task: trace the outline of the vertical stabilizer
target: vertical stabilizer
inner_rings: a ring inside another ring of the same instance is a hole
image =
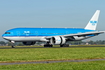
[[[88,23],[86,27],[84,28],[87,29],[92,30],[96,30],[97,22],[98,24],[98,19],[100,12],[100,10],[96,10],[95,14],[93,16],[89,22]]]

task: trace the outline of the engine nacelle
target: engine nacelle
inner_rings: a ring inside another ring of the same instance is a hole
[[[33,42],[29,41],[30,42],[23,42],[24,45],[33,45],[37,42]]]
[[[66,43],[66,39],[64,37],[60,36],[55,36],[51,38],[50,43],[53,44],[57,44],[57,45],[61,44],[65,44]]]

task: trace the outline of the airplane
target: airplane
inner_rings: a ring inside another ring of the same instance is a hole
[[[105,31],[97,31],[96,29],[97,25],[100,12],[100,10],[96,10],[96,11],[88,23],[85,28],[14,28],[6,31],[2,36],[3,38],[11,42],[12,44],[11,43],[12,48],[16,47],[14,45],[15,42],[21,42],[25,45],[33,45],[37,42],[46,42],[46,44],[44,44],[44,47],[53,47],[53,45],[60,45],[60,47],[68,46],[67,43],[69,41],[78,41],[86,39],[92,37],[96,36],[105,32]]]

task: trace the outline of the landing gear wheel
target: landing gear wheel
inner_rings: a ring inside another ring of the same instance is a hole
[[[51,45],[50,42],[47,42],[44,46],[45,47],[53,47],[52,43]]]
[[[53,47],[53,45],[47,44],[45,44],[44,47]]]
[[[14,48],[16,47],[12,46],[10,47]]]
[[[61,47],[69,47],[69,44],[63,44],[61,45],[59,46]]]

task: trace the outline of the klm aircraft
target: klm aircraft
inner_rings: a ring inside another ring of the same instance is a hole
[[[93,37],[105,32],[105,31],[96,31],[96,27],[98,22],[98,18],[99,16],[100,10],[96,10],[95,14],[93,16],[88,23],[85,28],[16,28],[8,30],[2,35],[3,38],[11,42],[12,43],[12,48],[14,48],[14,45],[13,44],[16,42],[21,42],[25,45],[33,45],[37,42],[45,42],[47,43],[43,46],[46,47],[52,47],[54,45],[60,45],[60,47],[62,47],[67,46],[67,42],[70,41],[74,41],[83,40],[88,38]]]

